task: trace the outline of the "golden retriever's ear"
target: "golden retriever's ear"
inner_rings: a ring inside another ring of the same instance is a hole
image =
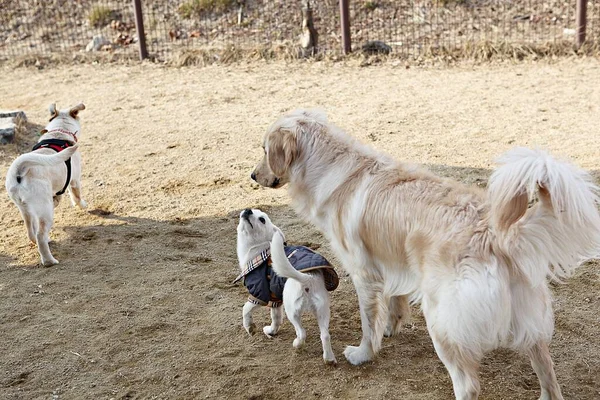
[[[77,119],[79,111],[85,110],[85,106],[83,103],[79,103],[79,104],[71,108],[69,111],[70,116]]]
[[[267,142],[267,157],[269,166],[274,175],[280,177],[284,176],[287,170],[291,165],[297,154],[297,142],[294,134],[289,131],[281,129],[279,129],[269,134]]]
[[[50,117],[49,121],[51,121],[56,117],[58,116],[58,112],[56,108],[56,104],[55,103],[51,103],[49,107]]]

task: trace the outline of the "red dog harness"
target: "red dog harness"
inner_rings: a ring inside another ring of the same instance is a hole
[[[48,148],[53,150],[58,153],[73,145],[73,144],[68,141],[59,139],[47,139],[39,142],[32,148],[32,152],[33,151],[44,148]],[[70,183],[71,177],[71,158],[70,158],[65,161],[67,168],[67,176],[65,184],[62,190],[56,193],[56,197],[64,194]]]

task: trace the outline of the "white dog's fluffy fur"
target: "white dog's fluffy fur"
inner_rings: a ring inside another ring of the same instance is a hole
[[[6,187],[9,196],[19,209],[23,218],[27,230],[28,236],[32,243],[37,244],[42,264],[47,267],[58,263],[51,253],[49,247],[49,233],[53,224],[54,207],[60,202],[60,196],[54,195],[64,187],[67,176],[66,160],[71,158],[71,180],[68,186],[72,204],[82,208],[86,208],[86,203],[81,196],[81,156],[76,143],[81,129],[77,114],[86,107],[81,103],[71,108],[58,111],[53,103],[49,109],[51,117],[49,123],[43,131],[40,140],[53,139],[67,140],[74,145],[58,153],[51,149],[43,148],[19,156],[12,164],[7,172]]]
[[[348,346],[344,353],[348,361],[355,365],[371,360],[380,348],[390,309],[407,295],[420,300],[429,331],[438,355],[450,373],[457,399],[476,399],[480,391],[478,368],[483,355],[499,346],[527,351],[540,382],[543,399],[562,399],[548,348],[554,326],[551,297],[546,278],[567,278],[582,260],[597,257],[600,247],[600,221],[597,190],[587,173],[566,162],[558,161],[543,152],[520,148],[510,151],[500,160],[502,165],[491,177],[487,192],[438,177],[418,166],[398,162],[358,142],[328,122],[324,113],[311,110],[297,110],[282,117],[271,126],[264,138],[265,156],[251,176],[263,186],[280,187],[287,184],[296,211],[325,234],[354,283],[359,299],[363,336],[359,347]],[[530,208],[528,203],[537,194],[539,200]]]
[[[330,302],[321,271],[317,270],[305,273],[296,271],[288,260],[284,250],[284,237],[282,231],[272,223],[267,214],[257,209],[253,209],[251,214],[244,218],[242,210],[237,230],[237,254],[241,270],[252,259],[266,249],[271,248],[272,269],[280,276],[287,278],[283,293],[283,307],[289,320],[293,324],[297,336],[293,342],[294,348],[299,348],[305,343],[306,333],[301,324],[301,314],[309,311],[314,313],[318,322],[323,349],[323,358],[326,364],[335,364],[336,360],[331,345],[329,330],[330,310]],[[271,307],[271,325],[263,328],[263,333],[269,337],[277,333],[283,321],[282,307]],[[256,328],[253,322],[252,311],[260,305],[247,301],[243,307],[243,326],[249,334],[253,334]]]

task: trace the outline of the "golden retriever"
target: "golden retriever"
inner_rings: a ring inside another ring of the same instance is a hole
[[[518,148],[507,153],[490,179],[487,192],[439,177],[416,165],[401,163],[358,142],[330,123],[322,112],[312,110],[297,110],[279,118],[268,130],[264,138],[264,157],[251,175],[262,186],[277,188],[287,184],[295,210],[324,233],[354,283],[358,295],[363,335],[360,346],[347,346],[344,355],[350,363],[356,365],[371,360],[380,348],[382,337],[393,313],[404,306],[406,296],[419,300],[437,353],[449,372],[457,399],[477,399],[480,391],[478,368],[484,354],[500,346],[527,352],[541,384],[541,399],[562,399],[548,348],[554,329],[553,313],[547,279],[568,277],[581,261],[598,256],[600,247],[600,220],[597,191],[588,174],[568,163],[555,160],[544,152]],[[529,201],[537,194],[539,201],[529,208]]]

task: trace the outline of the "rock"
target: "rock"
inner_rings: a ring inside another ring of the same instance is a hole
[[[23,111],[19,110],[9,111],[4,110],[0,110],[0,118],[12,118],[19,117],[26,120],[26,115]]]
[[[111,44],[110,41],[103,36],[99,35],[97,35],[93,37],[93,38],[88,44],[86,47],[86,51],[88,52],[95,51],[100,51],[103,47]]]
[[[24,112],[20,110],[9,111],[5,110],[0,110],[0,144],[7,144],[13,142],[16,130],[17,119],[21,119],[26,122],[26,116]]]
[[[16,125],[13,121],[13,118],[0,118],[0,144],[7,144],[13,142],[14,138]]]
[[[390,54],[392,50],[392,47],[382,41],[374,40],[376,41],[370,41],[366,43],[362,46],[362,52],[369,55],[376,54]]]

